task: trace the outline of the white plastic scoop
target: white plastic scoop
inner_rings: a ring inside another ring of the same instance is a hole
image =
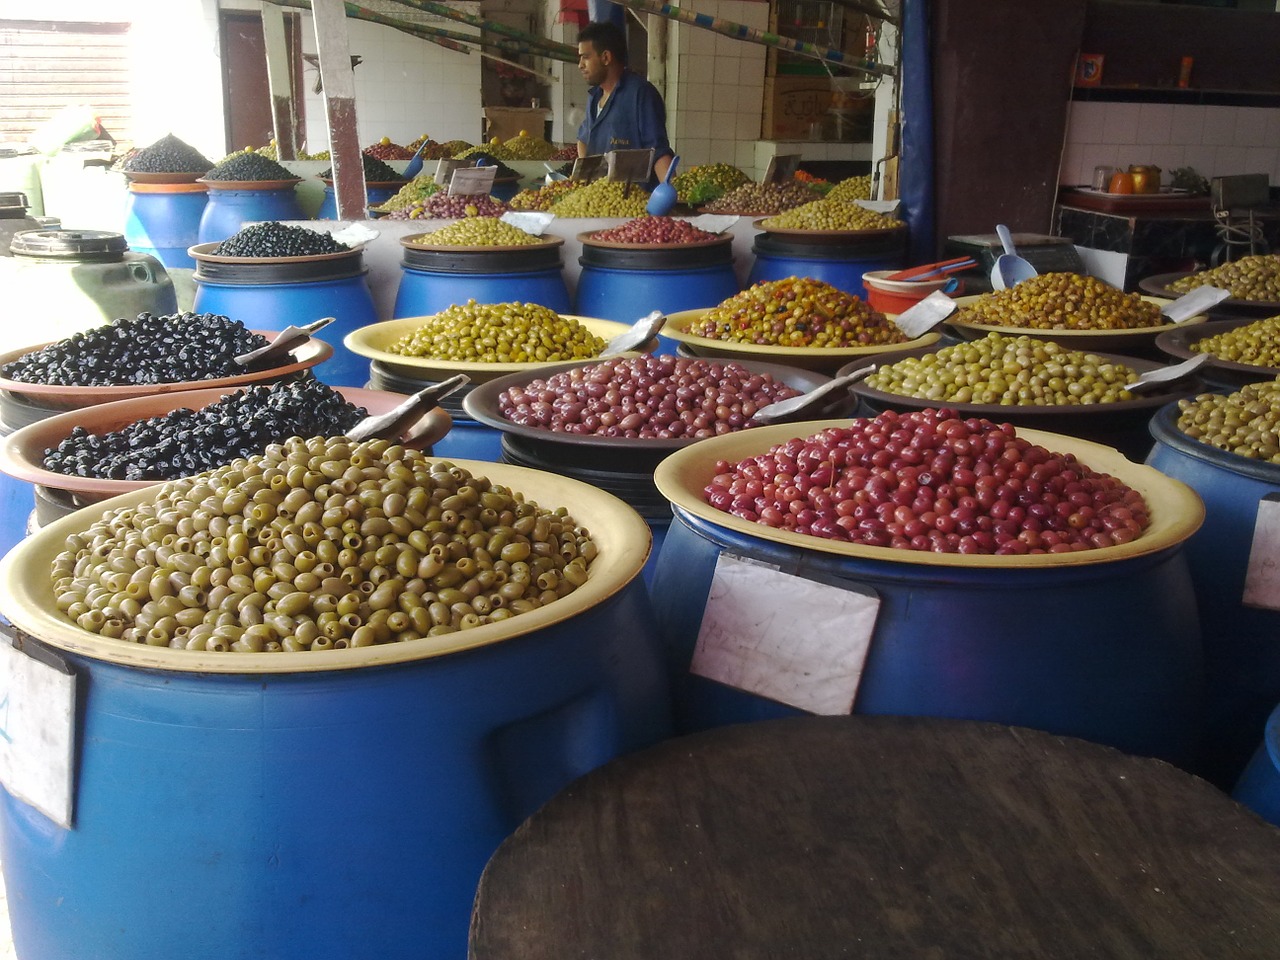
[[[1198,370],[1211,359],[1211,354],[1203,353],[1177,364],[1163,367],[1148,371],[1140,375],[1139,379],[1125,388],[1131,393],[1142,392],[1151,387],[1165,385],[1187,377]]]
[[[1010,231],[1006,225],[998,224],[996,229],[1005,253],[997,258],[990,275],[990,281],[993,289],[999,290],[1011,288],[1021,281],[1029,279],[1038,275],[1037,269],[1029,262],[1017,254]]]

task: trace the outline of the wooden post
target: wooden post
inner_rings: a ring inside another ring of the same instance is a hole
[[[269,85],[272,102],[273,127],[279,160],[296,160],[297,145],[295,141],[296,123],[293,106],[292,72],[289,61],[284,19],[286,14],[282,8],[269,4],[263,4],[262,16],[265,52]]]
[[[343,0],[312,0],[312,10],[315,27],[319,65],[325,102],[337,214],[338,220],[359,220],[365,217],[366,186],[358,136],[353,71],[350,55],[345,7]]]

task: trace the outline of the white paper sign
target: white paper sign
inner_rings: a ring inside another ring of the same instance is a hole
[[[879,213],[889,215],[895,215],[900,205],[900,201],[896,199],[890,200],[870,200],[858,199],[853,202],[866,209]]]
[[[352,247],[357,247],[372,241],[380,235],[379,231],[371,228],[361,223],[356,222],[336,231],[332,232],[331,236],[336,240]]]
[[[700,214],[686,219],[694,227],[710,232],[719,234],[731,228],[741,217],[733,215]]]
[[[1231,296],[1230,291],[1209,285],[1203,285],[1161,307],[1161,311],[1172,323],[1181,323],[1199,315]]]
[[[1272,610],[1280,610],[1280,495],[1270,494],[1259,501],[1256,515],[1254,532],[1247,566],[1242,601],[1246,606]]]
[[[947,318],[958,308],[957,301],[936,289],[893,319],[894,324],[907,336],[912,339],[920,337]]]
[[[541,236],[556,217],[553,213],[536,211],[509,211],[501,215],[500,220],[535,236]]]
[[[0,637],[0,781],[11,794],[36,808],[66,829],[71,827],[73,812],[73,761],[75,741],[75,675],[38,660]]]
[[[690,669],[691,673],[820,715],[843,715],[852,711],[880,604],[877,595],[821,584],[724,553],[718,558]]]

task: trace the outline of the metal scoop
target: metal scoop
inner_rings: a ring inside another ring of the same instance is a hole
[[[308,340],[312,334],[319,331],[329,324],[335,321],[336,317],[325,317],[300,327],[292,325],[285,327],[271,343],[234,358],[235,362],[246,367],[257,367],[264,368],[272,365],[281,360],[297,347]]]
[[[1211,354],[1203,353],[1177,364],[1163,367],[1142,373],[1138,380],[1124,387],[1131,393],[1136,393],[1144,391],[1151,387],[1164,385],[1185,378],[1198,370],[1211,360]]]
[[[991,286],[997,290],[1011,288],[1018,283],[1038,275],[1037,269],[1029,262],[1018,255],[1010,232],[1007,226],[998,223],[996,231],[1002,243],[1005,253],[996,260],[990,276]]]
[[[646,206],[646,213],[655,216],[666,216],[674,207],[678,199],[677,191],[670,183],[681,158],[677,155],[672,158],[662,182],[657,185],[652,192]]]
[[[466,374],[459,374],[431,385],[412,395],[388,413],[366,417],[346,432],[346,436],[352,441],[361,441],[374,438],[397,439],[426,412],[439,405],[439,401],[471,382]],[[407,442],[411,436],[405,436]]]
[[[861,381],[874,372],[878,366],[873,364],[837,377],[804,394],[774,402],[758,409],[750,419],[751,424],[769,424],[782,422],[786,420],[803,419],[810,412],[821,405],[831,394]]]
[[[665,314],[656,310],[638,320],[627,330],[611,339],[599,355],[598,359],[605,359],[621,355],[634,350],[647,342],[661,330],[667,319]]]

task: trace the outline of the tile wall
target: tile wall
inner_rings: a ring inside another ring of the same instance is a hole
[[[1072,101],[1058,182],[1067,185],[1089,185],[1095,165],[1126,168],[1131,164],[1155,164],[1164,171],[1166,184],[1170,170],[1189,165],[1207,178],[1244,173],[1267,173],[1273,185],[1280,184],[1280,108]]]

